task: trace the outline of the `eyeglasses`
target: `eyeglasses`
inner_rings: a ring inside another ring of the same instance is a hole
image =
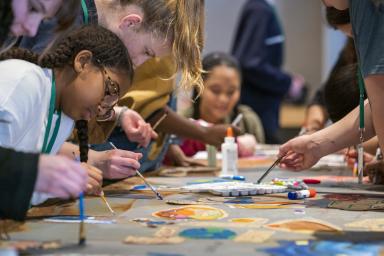
[[[105,86],[104,97],[100,103],[98,107],[97,121],[109,121],[115,114],[114,107],[118,102],[120,94],[120,89],[119,84],[111,79],[107,72],[105,68],[101,67],[101,68],[103,72],[106,77],[104,84]]]

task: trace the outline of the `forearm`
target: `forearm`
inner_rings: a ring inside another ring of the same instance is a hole
[[[184,117],[179,115],[169,107],[166,107],[168,114],[166,118],[162,121],[158,127],[157,131],[164,132],[170,134],[174,134],[180,137],[193,139],[200,140],[204,140],[204,135],[206,131],[206,128],[196,124]]]
[[[350,113],[345,117],[338,122],[330,126],[311,135],[311,139],[312,143],[316,148],[317,152],[320,156],[324,156],[332,153],[342,149],[349,146],[358,144],[360,142],[359,121],[359,108],[357,107]],[[364,136],[365,140],[372,138],[375,134],[372,119],[370,106],[367,99],[365,102],[365,129]]]

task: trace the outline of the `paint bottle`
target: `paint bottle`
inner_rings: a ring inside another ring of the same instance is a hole
[[[316,191],[313,189],[309,189],[307,190],[303,190],[299,191],[291,192],[288,193],[288,197],[290,200],[294,200],[307,198],[311,198],[316,196]]]
[[[220,176],[229,176],[233,175],[234,176],[238,175],[237,163],[238,157],[238,147],[234,137],[233,136],[233,131],[231,127],[230,126],[227,130],[227,135],[224,142],[221,146],[222,156],[222,167],[221,171]]]

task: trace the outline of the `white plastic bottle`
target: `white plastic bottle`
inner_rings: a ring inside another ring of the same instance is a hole
[[[233,136],[233,131],[231,127],[230,126],[227,130],[227,135],[224,142],[221,147],[222,157],[222,167],[221,171],[220,176],[225,176],[238,175],[237,163],[238,161],[238,147],[234,137]]]

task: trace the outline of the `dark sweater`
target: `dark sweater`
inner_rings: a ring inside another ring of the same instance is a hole
[[[37,176],[37,170],[39,155],[35,154],[16,152],[10,149],[0,148],[0,218],[5,219],[11,219],[20,221],[24,220],[26,213],[29,208],[32,195],[34,189]]]
[[[245,5],[242,12],[234,42],[232,53],[238,60],[241,66],[243,77],[241,103],[250,106],[261,118],[266,134],[267,142],[272,135],[276,133],[279,127],[279,113],[281,101],[290,88],[291,82],[291,76],[282,70],[283,58],[283,50],[284,36],[277,16],[273,7],[264,0],[248,0]]]

